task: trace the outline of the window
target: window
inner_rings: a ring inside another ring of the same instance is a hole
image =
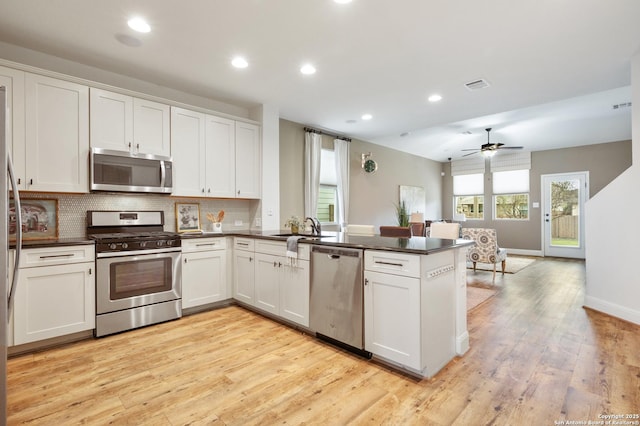
[[[453,176],[454,210],[456,214],[464,214],[466,218],[471,220],[475,219],[484,220],[484,173],[478,173],[476,174],[466,174]]]
[[[318,204],[316,214],[321,223],[335,223],[335,211],[337,192],[337,181],[335,165],[335,156],[333,150],[322,149],[321,153],[320,174],[320,182],[318,198]]]
[[[517,220],[529,220],[529,169],[525,170],[514,170],[493,172],[494,213],[494,219]]]

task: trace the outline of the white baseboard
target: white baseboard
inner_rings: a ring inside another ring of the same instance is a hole
[[[506,248],[508,254],[528,256],[534,256],[541,257],[544,255],[543,254],[542,250],[532,250],[516,249]]]
[[[466,353],[469,349],[469,336],[468,331],[465,331],[464,333],[456,337],[456,354],[460,356],[461,356]]]
[[[640,325],[640,311],[635,310],[597,298],[590,296],[585,296],[584,306],[586,307],[620,319],[636,324]]]

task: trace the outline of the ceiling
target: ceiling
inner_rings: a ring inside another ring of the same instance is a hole
[[[53,55],[194,94],[246,107],[267,104],[277,107],[282,118],[440,161],[461,158],[463,149],[478,147],[486,141],[485,127],[493,127],[491,141],[523,146],[530,151],[631,139],[631,107],[613,109],[613,105],[631,103],[630,58],[640,47],[640,0],[486,0],[482,1],[386,0],[354,0],[347,5],[328,0],[138,0],[89,1],[85,0],[2,0],[0,16],[0,41]],[[135,14],[147,18],[153,31],[142,35],[128,28],[126,21]],[[244,55],[250,64],[246,69],[234,69],[229,63],[235,55]],[[485,78],[490,87],[471,92],[465,83]],[[304,62],[312,62],[318,71],[312,76],[298,72]],[[444,98],[433,104],[426,99],[435,92]],[[360,118],[365,112],[374,116],[370,121]]]

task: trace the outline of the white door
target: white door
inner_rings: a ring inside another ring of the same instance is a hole
[[[543,224],[543,250],[545,256],[552,256],[572,258],[585,258],[584,219],[584,205],[588,197],[588,172],[575,172],[577,173],[545,175],[542,176]]]

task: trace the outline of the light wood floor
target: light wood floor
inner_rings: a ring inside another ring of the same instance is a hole
[[[433,425],[552,425],[563,420],[596,421],[603,414],[632,414],[640,412],[640,327],[583,308],[584,262],[545,258],[515,274],[495,277],[501,292],[469,313],[470,352],[454,360],[431,380],[417,380],[345,352],[241,308],[230,307],[101,339],[84,341],[43,352],[15,357],[8,361],[8,424],[68,425],[73,424],[142,424],[165,425],[200,424],[238,425],[301,424],[341,425],[346,424]],[[491,272],[469,272],[469,281],[482,285],[491,283]]]

